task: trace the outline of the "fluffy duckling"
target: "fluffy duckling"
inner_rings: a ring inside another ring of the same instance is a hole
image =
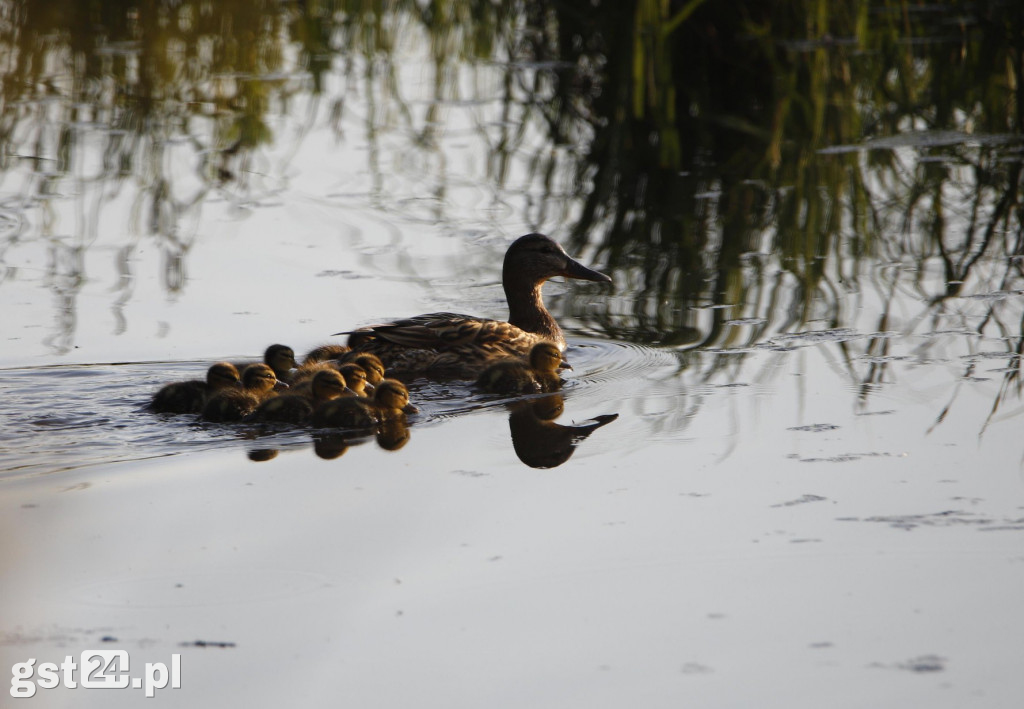
[[[261,402],[250,418],[255,421],[300,424],[309,423],[316,405],[350,393],[347,388],[345,379],[337,370],[325,369],[316,373],[310,384],[310,394],[292,393],[272,397]]]
[[[350,352],[339,359],[343,363],[353,363],[362,367],[365,372],[367,381],[371,386],[371,390],[385,378],[385,368],[380,358],[376,355],[372,353],[362,352]]]
[[[271,367],[265,364],[251,364],[242,372],[242,389],[223,390],[208,400],[203,409],[202,413],[204,420],[216,422],[238,422],[253,413],[262,401],[274,395],[274,388],[280,383]]]
[[[509,358],[501,360],[491,365],[481,373],[477,380],[477,385],[487,391],[500,394],[515,394],[548,392],[557,391],[562,383],[558,373],[559,368],[567,368],[568,364],[563,361],[561,352],[555,344],[547,341],[538,343],[532,347],[529,353],[528,361],[517,358]]]
[[[358,396],[366,398],[370,397],[372,390],[372,385],[369,385],[367,372],[360,365],[353,363],[340,364],[339,370],[345,381],[349,389]],[[370,388],[369,392],[367,389],[368,385]]]
[[[290,381],[290,372],[297,367],[293,348],[282,344],[274,344],[266,348],[262,362],[270,367],[279,381],[285,382]],[[235,363],[236,368],[243,372],[253,362]]]
[[[172,383],[164,386],[154,395],[150,405],[151,410],[158,413],[200,413],[206,401],[212,396],[223,389],[240,387],[240,380],[238,371],[231,363],[217,362],[207,370],[206,380],[192,380]]]
[[[341,358],[347,353],[351,351],[349,347],[345,345],[335,344],[324,344],[313,349],[308,352],[303,359],[303,366],[328,360],[336,360]]]
[[[358,397],[337,398],[320,405],[315,409],[312,420],[313,425],[317,427],[340,427],[363,428],[374,426],[382,422],[402,420],[405,413],[414,413],[418,410],[409,403],[409,395],[405,385],[396,380],[385,379],[376,387],[373,399],[369,400]]]
[[[307,395],[311,395],[311,383],[316,374],[322,371],[330,371],[339,372],[339,362],[332,360],[326,360],[324,361],[305,363],[295,371],[289,384],[290,389],[289,394],[296,393]]]

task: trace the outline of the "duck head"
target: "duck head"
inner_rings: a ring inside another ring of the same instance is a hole
[[[612,282],[610,277],[587,267],[570,257],[562,247],[547,236],[537,233],[531,233],[517,239],[507,250],[503,264],[503,279],[504,283],[526,281],[538,286],[550,277],[560,276],[597,282]]]

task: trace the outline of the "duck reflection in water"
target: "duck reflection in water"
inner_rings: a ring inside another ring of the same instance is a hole
[[[556,393],[539,398],[515,402],[509,405],[509,424],[514,451],[521,461],[529,467],[538,468],[552,468],[562,465],[571,457],[577,445],[597,429],[618,419],[618,414],[599,415],[580,425],[563,425],[553,422],[564,412],[564,400],[561,394]]]

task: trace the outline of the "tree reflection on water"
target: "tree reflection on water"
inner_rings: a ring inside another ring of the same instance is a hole
[[[115,314],[133,295],[132,254],[143,240],[160,244],[166,292],[185,289],[187,266],[205,202],[214,194],[245,205],[279,191],[290,157],[323,114],[340,142],[358,116],[372,180],[368,201],[386,214],[408,199],[432,196],[429,220],[460,219],[444,199],[457,180],[441,140],[455,108],[487,147],[484,188],[492,199],[520,205],[528,224],[564,224],[576,252],[590,248],[624,286],[606,308],[595,313],[578,290],[566,307],[581,325],[613,338],[679,348],[681,368],[692,367],[687,350],[748,347],[810,330],[853,327],[876,335],[840,345],[848,373],[864,390],[885,379],[895,298],[907,293],[919,311],[899,314],[904,331],[962,329],[1003,338],[1008,366],[1000,396],[1020,390],[1019,363],[1024,337],[1019,299],[1005,296],[1024,290],[1020,191],[1024,97],[1024,13],[1016,0],[922,5],[908,2],[665,2],[359,1],[56,0],[46,3],[10,0],[0,3],[3,89],[0,117],[0,170],[5,177],[0,254],[26,238],[48,244],[48,284],[59,300],[55,351],[74,346],[77,296],[86,278],[82,256],[114,219],[131,221],[116,249]],[[406,79],[410,36],[423,43],[430,76],[426,106],[409,98]],[[382,154],[397,142],[411,180],[397,183]],[[54,203],[72,195],[75,223],[61,223]],[[734,355],[704,365],[710,375],[737,362]],[[857,305],[867,298],[880,304],[865,321]]]

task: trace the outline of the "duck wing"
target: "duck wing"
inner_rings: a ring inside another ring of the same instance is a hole
[[[349,345],[355,349],[372,340],[383,340],[403,347],[441,351],[460,348],[469,345],[485,346],[493,343],[514,341],[524,334],[520,329],[506,322],[447,312],[440,312],[421,315],[388,323],[360,328],[349,333]]]

